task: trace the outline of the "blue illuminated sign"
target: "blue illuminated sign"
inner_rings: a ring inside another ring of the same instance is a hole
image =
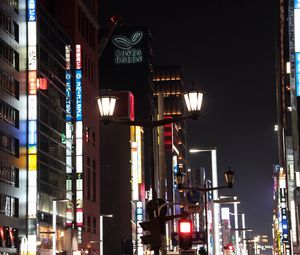
[[[300,7],[300,0],[295,0],[294,3],[294,7],[295,9],[299,9]]]
[[[282,226],[282,242],[284,243],[288,243],[289,231],[288,225],[287,216],[286,208],[282,208],[281,210],[282,218],[281,222]]]
[[[75,76],[76,90],[76,121],[82,121],[82,71],[80,70],[76,70]]]
[[[295,78],[296,92],[296,96],[300,96],[300,53],[298,52],[296,52],[295,55]]]
[[[66,71],[66,121],[71,121],[72,118],[71,113],[71,71]]]
[[[36,21],[36,0],[28,0],[28,14],[27,12],[28,17],[28,21]]]

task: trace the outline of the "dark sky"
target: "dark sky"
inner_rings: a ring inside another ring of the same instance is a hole
[[[188,1],[154,0],[150,1],[136,0],[101,0],[100,5],[100,23],[102,27],[107,26],[109,17],[113,15],[122,16],[124,24],[133,25],[148,25],[153,36],[154,64],[161,65],[172,65],[177,64],[182,66],[186,86],[190,86],[192,81],[206,93],[200,120],[187,122],[187,137],[189,147],[206,146],[216,146],[218,150],[218,161],[219,183],[223,182],[221,174],[230,165],[237,173],[235,186],[231,191],[220,192],[224,194],[237,195],[242,202],[238,209],[246,213],[246,223],[247,227],[253,228],[255,234],[271,234],[272,214],[272,165],[277,162],[277,144],[276,135],[273,129],[276,122],[275,81],[275,55],[276,5],[273,0],[246,0],[242,1],[228,0]],[[192,156],[191,160],[192,164],[201,166],[201,156]]]

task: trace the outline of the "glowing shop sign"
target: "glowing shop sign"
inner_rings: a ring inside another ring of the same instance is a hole
[[[82,80],[81,82],[82,76],[82,71],[80,70],[76,70],[75,76],[76,90],[76,119],[77,121],[81,121],[82,119]]]
[[[66,71],[66,78],[65,76],[66,82],[66,120],[67,122],[72,120],[71,111],[71,73],[70,71]]]
[[[73,155],[72,148],[72,137],[73,127],[72,120],[71,99],[72,95],[71,72],[71,49],[70,45],[66,45],[65,48],[66,69],[65,76],[66,88],[65,92],[66,94],[66,125],[66,143],[65,141],[66,147],[66,198],[72,201],[73,197],[72,186],[72,153]],[[67,203],[66,216],[67,217],[66,224],[67,227],[71,227],[73,220],[73,207],[71,203]]]
[[[295,0],[294,3],[294,9],[299,9],[300,7],[300,0]]]
[[[29,23],[31,21],[36,21],[36,1],[34,0],[28,0],[28,11],[27,16],[28,14],[28,19]]]
[[[300,96],[300,52],[296,52],[295,55],[295,79],[296,95],[299,96]]]
[[[142,50],[139,48],[132,47],[138,44],[142,39],[143,35],[143,31],[137,31],[132,34],[130,38],[128,38],[125,36],[120,35],[112,37],[112,42],[118,49],[115,50],[114,55],[114,60],[116,64],[124,64],[141,63],[143,60]]]
[[[83,138],[82,133],[83,129],[82,122],[82,81],[81,58],[81,45],[77,44],[76,47],[76,53],[75,64],[76,66],[75,77],[76,109],[76,129],[75,133],[76,137],[76,201],[76,222],[78,229],[78,243],[82,243],[82,236],[83,216],[83,182],[82,178],[83,164],[83,158],[82,154],[83,146]]]
[[[37,227],[36,223],[37,207],[37,95],[36,97],[37,89],[37,63],[36,44],[37,46],[36,37],[36,0],[27,0],[27,25],[28,47],[27,55],[28,61],[27,69],[28,71],[28,82],[27,86],[28,92],[28,150],[28,197],[28,221],[27,228],[29,229],[28,234],[28,254],[32,255],[36,254],[37,250]]]

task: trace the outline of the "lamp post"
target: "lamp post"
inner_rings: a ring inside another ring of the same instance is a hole
[[[228,185],[223,186],[213,187],[207,187],[205,183],[205,187],[201,188],[195,187],[187,187],[183,186],[184,180],[184,174],[180,172],[179,172],[176,174],[175,175],[177,186],[179,190],[194,190],[202,192],[206,193],[205,194],[205,204],[204,209],[205,207],[205,211],[206,219],[205,217],[206,233],[206,237],[207,249],[208,247],[208,228],[207,223],[208,225],[207,218],[207,193],[206,195],[207,192],[226,188],[231,188],[233,187],[234,179],[235,172],[234,172],[229,169],[229,170],[224,173],[225,180],[227,184]],[[215,254],[218,254],[216,251]]]
[[[113,215],[111,214],[102,214],[101,216],[100,214],[99,230],[99,241],[100,255],[103,255],[103,218],[113,218]]]
[[[52,255],[56,255],[56,226],[57,208],[57,203],[61,203],[70,202],[70,200],[68,199],[56,199],[52,200],[52,228],[53,232],[52,241]]]
[[[150,106],[151,112],[148,119],[142,121],[138,120],[130,121],[132,120],[120,120],[111,118],[113,115],[115,107],[117,103],[117,98],[111,95],[107,92],[99,96],[97,99],[98,104],[101,117],[105,124],[107,124],[111,122],[125,125],[146,127],[149,128],[150,144],[149,148],[150,154],[150,170],[152,193],[152,199],[156,205],[155,208],[155,215],[157,215],[158,207],[157,192],[155,188],[155,180],[154,161],[153,142],[154,138],[153,133],[153,129],[168,124],[170,124],[189,119],[196,119],[200,116],[200,112],[203,98],[203,93],[195,90],[191,90],[183,94],[187,109],[190,114],[186,116],[176,117],[169,119],[157,120],[153,120],[151,105]],[[159,250],[154,250],[154,255],[159,254]]]
[[[212,186],[218,187],[218,183],[217,162],[217,148],[215,147],[196,147],[198,148],[193,148],[189,150],[189,153],[192,154],[207,152],[210,152],[211,156],[211,160],[212,180]],[[213,206],[213,230],[214,248],[215,252],[220,251],[220,245],[219,226],[220,221],[219,219],[220,217],[219,212],[220,210],[219,205],[214,203]],[[213,190],[213,199],[219,198],[218,197],[218,190]]]

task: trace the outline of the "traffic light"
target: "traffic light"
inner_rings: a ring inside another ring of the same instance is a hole
[[[192,225],[192,221],[187,219],[180,219],[178,222],[179,243],[179,247],[184,250],[188,250],[189,249],[192,247],[192,238],[193,234]]]
[[[145,245],[151,245],[151,250],[156,250],[160,249],[161,243],[161,239],[160,235],[161,229],[160,219],[158,218],[153,218],[149,220],[151,221],[147,221],[141,222],[139,223],[145,233],[145,235],[141,236],[142,242]]]
[[[224,250],[228,251],[227,252],[227,254],[233,254],[234,252],[234,246],[231,244],[226,244],[228,245],[224,246]]]

